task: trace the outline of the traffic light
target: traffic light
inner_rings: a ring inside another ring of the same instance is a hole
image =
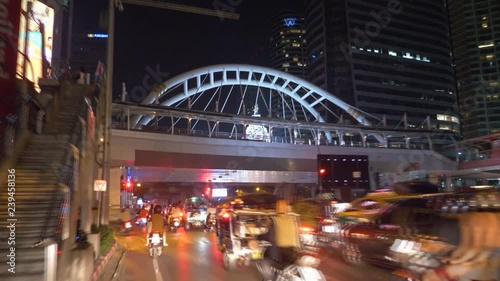
[[[122,181],[122,190],[128,191],[132,191],[133,187],[133,186],[132,182],[128,181]]]
[[[207,187],[205,190],[205,196],[207,197],[211,197],[211,188]]]
[[[322,168],[319,170],[320,175],[324,175],[326,173],[326,169]]]

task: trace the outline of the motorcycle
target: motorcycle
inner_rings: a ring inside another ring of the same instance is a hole
[[[151,233],[148,239],[149,239],[149,254],[155,259],[162,254],[163,246],[163,237],[161,233],[157,231]]]
[[[137,225],[143,227],[147,225],[147,218],[145,217],[141,218],[138,218],[136,222]]]
[[[127,222],[124,222],[122,231],[121,232],[122,235],[128,235],[132,229],[132,225],[130,221],[125,221]]]
[[[272,280],[292,281],[296,281],[300,280],[305,281],[326,281],[325,277],[321,271],[316,268],[320,265],[320,260],[310,253],[305,252],[298,258],[294,264],[288,265],[282,264],[276,261],[265,258],[256,261],[257,268],[263,277],[272,275]],[[262,240],[259,244],[262,250],[262,257],[267,247],[271,246],[271,244]]]
[[[169,223],[168,229],[176,233],[179,228],[180,228],[181,224],[181,218],[179,217],[173,217],[171,220],[170,225]]]

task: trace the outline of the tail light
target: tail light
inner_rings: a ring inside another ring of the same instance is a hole
[[[330,224],[334,222],[333,221],[332,219],[324,219],[322,222],[326,224]]]
[[[223,216],[223,218],[229,218],[229,213],[224,213]]]
[[[132,227],[130,222],[126,222],[125,224],[125,228],[131,228]]]
[[[299,228],[300,232],[305,233],[309,233],[314,232],[314,229],[310,227],[301,227]]]
[[[151,243],[154,244],[159,244],[161,240],[160,235],[160,233],[158,232],[154,232],[152,235],[151,239]]]

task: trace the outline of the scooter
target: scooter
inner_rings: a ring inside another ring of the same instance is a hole
[[[148,238],[149,240],[149,254],[155,259],[162,254],[163,246],[163,237],[161,233],[157,231],[155,231],[150,234]]]
[[[121,234],[124,235],[128,235],[132,229],[132,223],[129,221],[125,222],[124,223],[122,231],[121,229]]]
[[[279,263],[276,261],[266,258],[261,259],[256,261],[257,268],[263,277],[264,278],[267,276],[272,277],[272,280],[293,281],[325,281],[327,280],[321,271],[316,268],[320,265],[320,260],[310,253],[305,252],[298,258],[294,264],[288,265]],[[262,256],[265,251],[271,244],[265,241],[260,241],[259,244],[262,250]]]
[[[142,227],[147,225],[147,218],[145,217],[141,218],[138,218],[136,222],[137,225]]]
[[[173,217],[171,220],[170,225],[169,223],[168,229],[176,233],[179,228],[180,228],[181,224],[181,218],[179,217]]]

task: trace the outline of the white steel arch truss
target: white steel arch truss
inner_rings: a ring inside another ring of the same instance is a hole
[[[204,67],[181,74],[166,81],[156,87],[151,92],[141,103],[145,105],[158,104],[165,106],[178,106],[182,103],[187,104],[186,108],[191,109],[192,104],[196,103],[204,93],[215,89],[205,108],[206,111],[208,106],[216,97],[214,112],[223,112],[234,87],[240,88],[241,103],[237,106],[238,110],[237,114],[246,114],[244,101],[248,87],[257,87],[255,104],[258,108],[258,100],[268,109],[268,117],[274,117],[271,115],[272,109],[271,92],[275,91],[281,99],[281,107],[283,120],[287,114],[297,121],[298,107],[306,113],[301,115],[308,121],[326,122],[322,115],[328,112],[338,117],[332,110],[326,102],[327,101],[341,109],[362,125],[371,126],[370,117],[379,122],[379,119],[361,111],[308,81],[287,73],[273,69],[259,66],[231,64],[223,64]],[[131,119],[132,127],[148,124],[154,117],[137,115]],[[222,97],[223,87],[231,87],[226,97]],[[269,100],[263,93],[262,88],[269,90]],[[386,141],[379,135],[374,135],[381,143]],[[331,138],[330,132],[325,132],[329,142]]]

